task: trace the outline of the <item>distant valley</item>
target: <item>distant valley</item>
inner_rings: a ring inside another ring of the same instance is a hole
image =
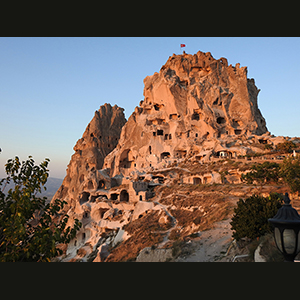
[[[47,190],[46,191],[42,190],[42,193],[39,193],[38,196],[43,197],[48,197],[46,198],[50,201],[58,189],[61,185],[63,181],[63,179],[51,177],[49,177],[45,186],[46,186]],[[12,181],[11,183],[7,185],[4,191],[4,192],[6,195],[9,190],[9,189],[14,188],[14,184]],[[4,186],[1,187],[1,188],[2,189]]]

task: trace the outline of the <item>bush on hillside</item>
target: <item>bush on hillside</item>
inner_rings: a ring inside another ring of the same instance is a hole
[[[246,200],[241,199],[238,201],[237,206],[234,210],[234,215],[230,224],[233,231],[233,237],[237,240],[247,237],[247,238],[254,239],[272,231],[272,228],[268,221],[268,219],[273,217],[277,212],[282,205],[283,195],[276,193],[272,193],[267,197],[253,195],[245,199]]]

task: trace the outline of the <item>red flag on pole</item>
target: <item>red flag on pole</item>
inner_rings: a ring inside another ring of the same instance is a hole
[[[187,46],[185,44],[181,44],[180,46],[181,48]]]

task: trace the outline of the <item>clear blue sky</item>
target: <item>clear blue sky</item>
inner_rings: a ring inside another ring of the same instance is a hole
[[[300,97],[298,88],[300,81],[300,38],[234,37],[227,38],[207,37],[112,38],[70,38],[66,37],[24,38],[2,38],[0,40],[0,123],[1,127],[0,144],[2,151],[0,155],[0,177],[4,176],[4,165],[8,159],[18,155],[23,161],[31,154],[38,164],[46,157],[50,158],[50,176],[63,178],[76,142],[82,135],[87,125],[99,107],[106,102],[124,107],[127,119],[143,97],[143,79],[147,76],[159,71],[161,67],[173,53],[180,54],[180,43],[186,43],[186,53],[194,54],[199,50],[205,52],[211,52],[214,58],[226,57],[231,65],[238,63],[248,67],[248,78],[254,78],[257,86],[261,91],[258,98],[259,107],[267,122],[267,126],[271,134],[289,136],[300,136]]]

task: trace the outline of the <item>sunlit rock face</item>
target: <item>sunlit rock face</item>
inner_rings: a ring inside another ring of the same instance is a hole
[[[220,141],[233,137],[245,138],[251,135],[260,135],[268,132],[266,123],[257,105],[257,96],[259,91],[255,85],[254,79],[247,79],[247,67],[241,67],[237,63],[235,67],[229,65],[226,58],[214,59],[210,53],[199,52],[194,55],[187,54],[171,56],[159,72],[144,79],[144,99],[135,110],[122,130],[119,145],[105,158],[104,167],[110,168],[112,176],[121,173],[126,175],[135,168],[139,169],[155,166],[165,158],[182,158],[203,151],[206,147],[205,143],[209,142],[218,145]]]

